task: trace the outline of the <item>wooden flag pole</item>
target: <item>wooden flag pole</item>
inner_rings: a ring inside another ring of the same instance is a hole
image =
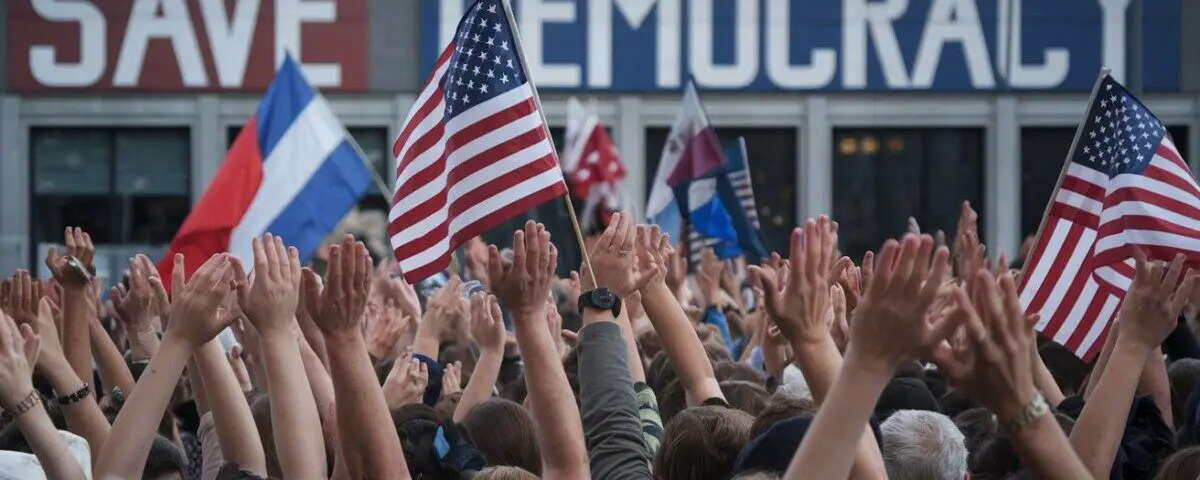
[[[1080,123],[1075,134],[1055,187],[1044,211],[1037,233],[1035,234],[1033,246],[1030,255],[1039,243],[1048,222],[1048,216],[1058,194],[1084,129],[1087,116],[1099,90],[1104,77],[1110,74],[1111,70],[1107,68],[1102,68],[1090,94],[1084,112],[1084,122]],[[1018,294],[1028,281],[1025,273],[1031,262],[1032,258],[1026,258],[1022,265],[1019,277],[1019,283]]]
[[[509,0],[500,0],[501,7],[504,11],[514,42],[516,55],[532,91],[535,104],[542,121],[542,125],[547,139],[552,139],[549,129],[548,124],[535,84],[523,53],[522,44],[516,27],[516,23]],[[571,199],[564,175],[564,188],[566,192],[563,197],[582,256],[582,262],[593,285],[597,284],[587,251],[584,239]],[[551,148],[555,150],[555,155],[557,159],[557,152],[551,141]]]

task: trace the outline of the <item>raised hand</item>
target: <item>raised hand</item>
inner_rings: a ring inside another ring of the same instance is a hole
[[[150,276],[154,270],[148,259],[143,262],[144,255],[140,255],[130,260],[130,284],[128,291],[121,283],[110,288],[110,297],[120,320],[125,326],[130,336],[139,336],[152,333],[153,327],[153,319],[158,308],[157,294],[151,285]]]
[[[1126,295],[1119,317],[1122,327],[1117,341],[1132,341],[1138,345],[1152,349],[1160,345],[1165,338],[1175,329],[1177,317],[1195,290],[1196,277],[1189,270],[1184,274],[1184,256],[1178,253],[1168,266],[1164,266],[1162,262],[1148,261],[1143,252],[1135,248],[1135,277]]]
[[[238,303],[246,317],[262,336],[291,334],[294,316],[299,299],[299,289],[301,281],[301,269],[297,249],[285,247],[281,237],[266,234],[262,237],[252,239],[252,246],[254,257],[254,276],[253,287],[247,284],[240,269],[240,263],[235,263],[237,281]]]
[[[391,371],[382,386],[383,394],[389,410],[394,411],[408,404],[421,403],[422,397],[428,384],[429,376],[427,365],[413,357],[411,353],[406,351],[396,358],[393,363]]]
[[[443,334],[452,328],[468,315],[468,304],[464,295],[464,283],[456,276],[452,276],[445,285],[435,291],[427,300],[427,306],[422,323],[427,323],[434,328],[431,332],[435,334],[440,341]]]
[[[460,360],[446,365],[441,382],[441,393],[443,397],[462,392],[461,376],[462,372],[462,364]]]
[[[365,311],[370,286],[372,267],[371,260],[364,244],[355,241],[353,235],[346,235],[340,244],[331,245],[329,252],[328,268],[323,289],[319,289],[320,283],[314,278],[304,282],[306,301],[320,330],[328,337],[334,336],[341,337],[349,336],[361,338],[361,324]]]
[[[664,253],[670,253],[663,258],[661,263],[665,268],[665,280],[669,289],[678,296],[685,283],[687,275],[687,261],[685,240],[681,240],[678,248],[671,248]]]
[[[639,289],[652,284],[660,284],[666,282],[667,286],[675,292],[667,278],[672,274],[669,265],[675,257],[674,249],[669,245],[668,235],[660,231],[657,225],[648,226],[639,224],[635,233],[635,250],[639,272],[644,272],[642,285]],[[576,297],[583,292],[574,292]],[[572,279],[578,278],[573,272]],[[686,276],[686,266],[684,272]]]
[[[405,316],[401,313],[399,308],[393,300],[387,298],[382,305],[369,305],[365,328],[365,339],[367,343],[368,352],[376,359],[383,359],[390,358],[396,345],[410,322],[411,318]]]
[[[557,263],[557,249],[550,242],[550,234],[543,225],[528,221],[523,229],[515,232],[513,242],[513,260],[511,266],[504,268],[499,250],[493,245],[489,247],[488,271],[489,281],[493,291],[500,301],[513,315],[515,320],[531,321],[544,319],[543,311],[550,286],[555,278],[555,270]]]
[[[19,327],[9,316],[0,313],[0,407],[7,411],[13,410],[33,392],[32,377],[32,367],[36,360],[40,338],[27,323]]]
[[[955,331],[959,317],[948,317],[932,322],[926,314],[948,272],[948,251],[943,247],[933,251],[933,239],[927,235],[906,235],[900,244],[892,239],[885,243],[879,259],[879,267],[850,322],[851,340],[846,359],[855,358],[870,363],[880,373],[890,373],[901,363],[917,358],[928,353]]]
[[[585,270],[583,279],[592,288],[605,287],[620,297],[626,298],[634,291],[645,285],[653,275],[652,271],[647,274],[640,269],[635,254],[635,232],[640,238],[645,236],[643,226],[634,227],[630,214],[619,212],[613,215],[604,232],[593,246],[589,254],[596,285],[590,285],[590,277]]]
[[[503,350],[506,337],[500,307],[496,297],[482,292],[475,292],[470,299],[471,321],[471,333],[476,343],[481,350],[498,352]]]
[[[847,311],[847,306],[846,295],[843,289],[840,285],[836,284],[830,287],[831,307],[829,311],[832,316],[830,323],[830,331],[835,343],[838,347],[839,351],[844,351],[848,344],[850,335]]]
[[[174,258],[172,278],[173,291],[171,319],[165,335],[169,337],[177,338],[193,349],[215,337],[221,330],[229,326],[228,319],[217,315],[217,310],[233,292],[235,285],[233,274],[234,259],[228,254],[222,253],[211,257],[196,271],[190,279],[185,279],[184,255],[176,254]]]
[[[40,302],[38,310],[36,324],[33,328],[41,338],[41,352],[36,366],[40,368],[47,362],[56,360],[65,363],[66,359],[62,348],[54,313],[57,307],[47,298],[43,298]]]
[[[400,274],[395,259],[390,258],[380,263],[376,269],[373,281],[373,292],[379,292],[385,299],[389,299],[397,304],[405,315],[413,319],[419,319],[423,315],[418,295],[414,287],[406,282]]]
[[[39,305],[42,295],[40,282],[33,280],[28,271],[18,270],[9,284],[8,298],[7,302],[9,306],[7,311],[18,325],[30,325],[36,332],[38,329],[37,317]]]
[[[953,386],[985,405],[1005,422],[1012,420],[1034,397],[1036,390],[1033,377],[1031,350],[1035,342],[1033,330],[1023,312],[1014,280],[1006,273],[1001,276],[998,284],[988,271],[976,271],[970,300],[964,288],[954,286],[950,292],[951,306],[948,315],[957,317],[963,334],[954,347],[945,344],[933,351],[933,359]]]
[[[711,248],[705,248],[701,251],[700,264],[695,276],[697,284],[704,299],[710,305],[716,304],[721,292],[720,280],[726,269],[725,263],[719,259]]]
[[[73,286],[84,285],[88,284],[88,279],[77,271],[73,265],[77,263],[94,275],[96,271],[93,264],[95,249],[89,234],[77,227],[67,227],[65,231],[65,240],[67,251],[67,256],[60,255],[53,246],[48,250],[45,262],[49,270],[57,281],[64,286]]]
[[[781,286],[770,276],[761,274],[762,268],[753,267],[764,290],[764,305],[768,313],[787,337],[794,342],[817,343],[829,338],[831,316],[826,313],[831,307],[829,293],[830,277],[833,261],[833,252],[836,242],[829,219],[823,215],[817,220],[809,219],[802,230],[798,228],[792,232],[789,261],[791,273]]]

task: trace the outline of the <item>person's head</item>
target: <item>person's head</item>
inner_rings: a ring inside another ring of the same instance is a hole
[[[282,472],[274,440],[273,429],[273,424],[271,420],[271,398],[265,394],[259,394],[251,398],[249,403],[252,415],[261,440],[266,460],[268,477],[277,478],[282,478]]]
[[[977,450],[970,452],[969,457],[969,470],[975,478],[992,478],[1003,479],[1018,473],[1021,469],[1020,460],[1016,450],[1008,437],[1003,435],[990,435],[983,439]]]
[[[481,471],[474,476],[472,480],[539,480],[538,476],[518,467],[508,466],[492,466]]]
[[[998,430],[998,424],[995,416],[988,408],[979,407],[965,411],[954,417],[954,422],[965,438],[965,443],[968,452],[976,452],[981,444],[988,438],[996,434]]]
[[[392,415],[392,420],[401,444],[407,467],[411,475],[427,474],[434,475],[441,473],[439,462],[435,455],[434,444],[439,423],[437,411],[433,408],[420,403],[411,403],[398,408]]]
[[[652,358],[646,371],[647,379],[647,384],[656,392],[662,392],[669,383],[678,377],[672,366],[667,355],[664,351],[658,351]]]
[[[784,368],[782,382],[777,387],[774,393],[791,398],[811,400],[813,399],[812,393],[802,372],[793,364],[789,364]]]
[[[489,466],[514,466],[539,475],[542,467],[539,447],[535,436],[533,420],[529,413],[519,404],[508,400],[493,398],[476,405],[466,416],[460,425],[465,431],[472,443],[485,458]]]
[[[766,379],[762,372],[749,364],[731,361],[722,361],[714,364],[713,368],[715,377],[719,382],[734,381],[745,381],[765,386]]]
[[[160,435],[155,437],[148,454],[141,478],[148,480],[183,480],[187,465],[186,455],[180,447]]]
[[[968,474],[968,455],[963,434],[947,416],[935,412],[911,410],[899,410],[892,414],[881,426],[883,438],[882,452],[889,479],[900,480],[919,479],[942,480],[964,480]]]
[[[1193,480],[1200,477],[1200,447],[1194,446],[1178,451],[1166,460],[1160,465],[1156,474],[1153,480]]]
[[[769,406],[769,394],[762,385],[747,381],[721,381],[719,386],[728,403],[734,408],[748,413],[752,415],[757,415]]]
[[[880,421],[884,421],[894,412],[902,410],[918,410],[940,412],[940,406],[925,383],[921,380],[909,377],[898,377],[890,380],[880,396],[875,408],[875,412]]]
[[[739,473],[730,478],[733,480],[778,480],[782,479],[782,474],[775,472],[756,471],[754,472]]]
[[[1079,392],[1083,381],[1089,372],[1090,366],[1081,360],[1072,352],[1052,342],[1046,342],[1039,347],[1038,352],[1059,387],[1065,395],[1070,396]]]
[[[979,403],[960,390],[950,390],[938,399],[939,408],[942,413],[952,418],[956,418],[962,413],[980,407]]]
[[[757,415],[752,425],[750,435],[754,439],[779,422],[805,414],[815,415],[817,408],[816,404],[812,400],[791,398],[786,396],[776,395],[768,406]]]
[[[681,379],[677,378],[668,383],[664,389],[657,391],[660,416],[664,424],[668,423],[680,412],[687,408],[686,390]]]
[[[655,458],[653,469],[657,477],[666,479],[713,480],[723,480],[729,477],[739,452],[750,440],[750,429],[754,418],[742,411],[718,406],[702,406],[686,409],[675,416],[666,426],[664,438]]]
[[[1182,425],[1185,414],[1187,400],[1196,386],[1200,381],[1200,359],[1186,358],[1172,362],[1168,368],[1168,374],[1171,393],[1171,402],[1175,427]]]

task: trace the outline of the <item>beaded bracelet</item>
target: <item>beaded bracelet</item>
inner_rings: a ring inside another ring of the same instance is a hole
[[[41,396],[38,390],[33,389],[26,397],[10,410],[5,411],[2,416],[3,420],[6,422],[10,422],[30,410],[35,406],[41,404]]]
[[[63,396],[59,396],[57,399],[58,404],[63,405],[70,405],[76,403],[90,395],[91,391],[90,386],[87,382],[83,382],[83,386],[77,390],[69,394]]]

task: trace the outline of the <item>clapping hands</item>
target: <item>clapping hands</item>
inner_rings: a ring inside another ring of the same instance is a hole
[[[190,279],[185,279],[184,255],[176,254],[174,258],[172,280],[173,292],[171,318],[166,333],[166,338],[175,338],[194,348],[212,339],[223,329],[229,325],[228,319],[217,315],[217,311],[237,286],[233,274],[235,260],[228,253],[211,256],[193,275]]]
[[[547,295],[551,284],[555,279],[555,271],[557,264],[557,249],[550,241],[550,234],[543,225],[531,221],[526,223],[525,228],[514,233],[513,246],[513,260],[511,266],[505,268],[498,249],[493,245],[489,247],[488,267],[489,285],[502,304],[512,312],[515,321],[520,322],[543,321]]]
[[[301,280],[301,270],[298,249],[285,247],[281,237],[266,234],[262,238],[253,238],[252,245],[254,255],[255,275],[253,286],[249,285],[241,271],[240,263],[236,262],[238,302],[242,311],[260,335],[291,335],[294,317],[299,299],[299,291]]]
[[[347,234],[341,242],[330,247],[327,273],[323,290],[320,281],[311,270],[304,270],[304,293],[308,308],[322,333],[328,338],[362,338],[361,321],[365,312],[371,279],[372,266],[370,257],[364,244],[355,241],[353,236]]]
[[[806,343],[818,343],[830,338],[831,305],[830,292],[830,276],[836,239],[832,225],[827,217],[822,216],[817,220],[809,219],[803,229],[794,230],[791,239],[789,264],[791,273],[780,283],[774,275],[764,274],[762,267],[752,267],[757,279],[762,285],[766,310],[790,341]]]

